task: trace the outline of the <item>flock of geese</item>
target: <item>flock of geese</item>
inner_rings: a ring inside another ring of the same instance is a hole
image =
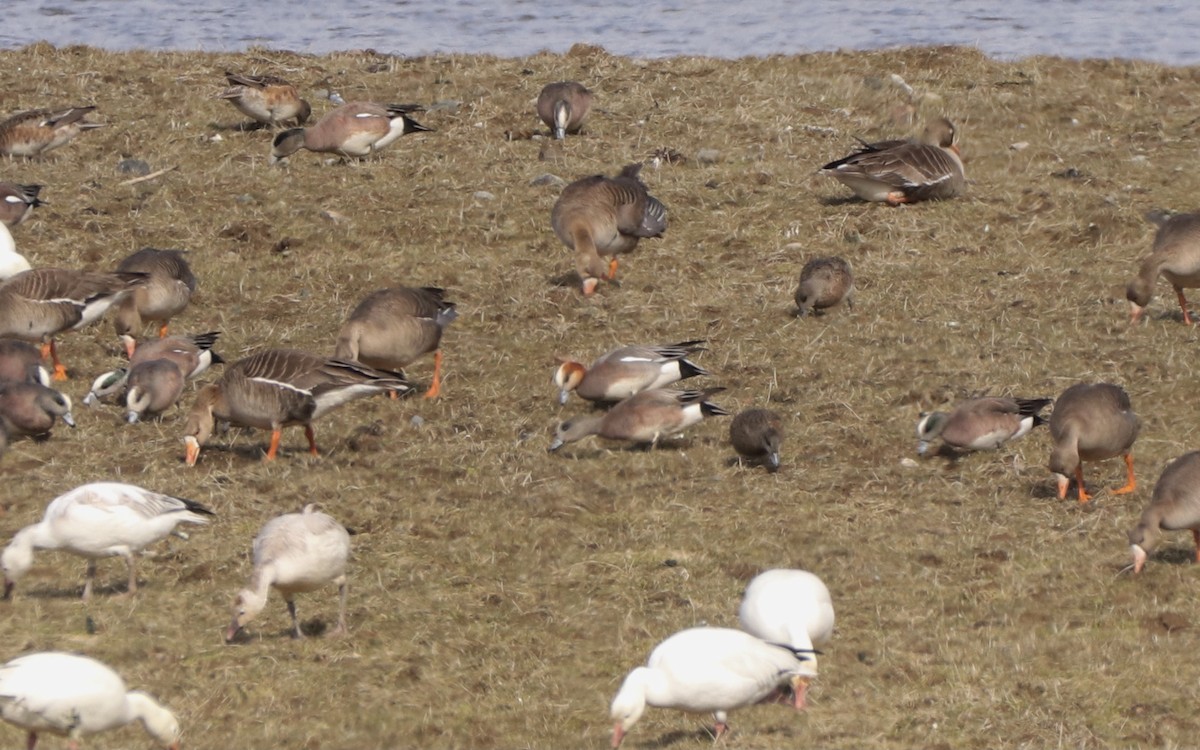
[[[40,186],[0,182],[0,446],[20,436],[47,437],[57,418],[72,426],[71,400],[50,385],[68,378],[55,339],[111,314],[129,364],[96,378],[85,402],[117,398],[131,422],[162,413],[181,400],[185,383],[223,361],[213,349],[220,334],[168,335],[168,325],[188,304],[198,284],[183,252],[147,248],[130,255],[109,272],[30,268],[10,233],[40,205]],[[271,431],[264,461],[277,458],[283,427],[300,426],[313,455],[318,451],[312,422],[347,401],[377,394],[403,395],[414,388],[400,370],[428,353],[435,357],[427,399],[441,394],[442,335],[458,313],[441,288],[393,287],[372,292],[355,308],[334,339],[332,357],[289,349],[266,349],[226,365],[220,378],[199,388],[183,428],[187,465],[194,465],[219,422]],[[650,706],[716,714],[715,737],[726,734],[730,710],[773,701],[803,710],[820,648],[833,636],[834,612],[829,592],[817,575],[801,570],[769,570],[752,579],[742,597],[739,629],[693,627],[662,640],[644,665],[630,671],[611,704],[614,748]],[[1109,383],[1077,383],[1056,398],[982,398],[965,401],[948,413],[922,414],[916,427],[922,456],[936,439],[949,455],[995,449],[1046,423],[1053,442],[1049,465],[1063,498],[1074,480],[1080,502],[1089,501],[1082,464],[1123,456],[1129,480],[1116,494],[1135,489],[1132,449],[1141,425],[1123,388]],[[562,359],[552,378],[564,405],[572,394],[608,409],[559,423],[550,451],[590,436],[650,446],[708,417],[730,414],[710,399],[720,388],[688,390],[670,386],[707,372],[689,358],[704,349],[701,340],[663,345],[629,345],[604,354],[590,364]],[[125,484],[104,481],[81,486],[51,501],[41,521],[18,531],[0,555],[6,600],[32,565],[35,550],[63,550],[88,559],[83,598],[92,596],[97,560],[115,555],[126,559],[129,593],[137,591],[137,558],[143,550],[190,525],[207,525],[214,513],[198,503]],[[42,732],[66,735],[75,747],[81,736],[138,721],[161,746],[178,748],[181,731],[175,716],[150,696],[128,689],[115,671],[85,656],[48,652],[24,655],[0,666],[0,718],[26,729],[31,750]],[[405,135],[430,130],[412,118],[421,106],[344,101],[310,126],[311,108],[294,86],[279,78],[229,73],[222,97],[262,127],[277,128],[269,157],[276,164],[303,149],[350,159],[370,156]],[[233,641],[264,608],[271,588],[283,595],[295,637],[302,637],[294,595],[336,584],[340,607],[333,634],[344,633],[350,534],[335,519],[311,506],[269,520],[253,541],[253,569],[247,586],[236,594],[226,640]],[[549,228],[573,254],[583,296],[616,277],[620,257],[667,230],[667,210],[640,179],[641,164],[629,164],[612,177],[593,175],[566,185],[552,209]],[[822,168],[864,200],[894,205],[955,197],[967,184],[952,122],[939,117],[916,139],[868,143]],[[1163,530],[1192,529],[1200,562],[1200,452],[1185,455],[1166,467],[1138,524],[1129,534],[1135,571],[1141,572]],[[1127,288],[1134,323],[1142,314],[1160,274],[1172,284],[1189,324],[1184,288],[1200,286],[1200,214],[1163,220],[1153,250]],[[0,123],[0,154],[28,158],[44,155],[100,124],[88,121],[91,106],[24,112]],[[794,296],[798,315],[820,314],[855,301],[853,269],[842,257],[820,257],[805,264]],[[733,417],[729,441],[743,461],[778,469],[784,419],[770,409],[752,408]],[[577,82],[547,84],[536,101],[537,114],[557,140],[579,132],[592,108],[593,93]],[[158,340],[137,341],[147,324],[157,327]]]

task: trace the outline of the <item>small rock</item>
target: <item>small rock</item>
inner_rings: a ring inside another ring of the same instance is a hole
[[[330,209],[320,211],[319,216],[336,224],[344,221],[348,218],[346,216]]]
[[[441,111],[445,111],[452,114],[456,113],[460,110],[462,103],[461,101],[453,100],[446,100],[442,101],[436,102],[428,108],[428,112]]]
[[[714,164],[720,161],[721,155],[720,150],[707,148],[705,149],[700,149],[696,154],[696,160],[702,164]]]
[[[1017,142],[1009,145],[1009,149],[1015,151],[1022,151],[1026,149],[1030,144],[1024,141]]]
[[[420,415],[414,415],[410,420],[410,426],[414,428],[419,428],[424,425],[425,421]]]
[[[235,197],[235,203],[240,205],[244,205],[251,204],[257,202],[255,197],[252,195],[247,193],[245,194],[241,194]]]
[[[900,465],[905,468],[915,468],[919,466],[918,462],[913,459],[909,457],[905,457],[900,460]]]
[[[143,160],[130,158],[121,160],[117,166],[118,171],[124,174],[131,174],[137,176],[143,176],[151,173],[151,168],[149,164]]]
[[[533,179],[530,183],[531,186],[542,186],[563,187],[567,184],[564,179],[553,174],[545,173]]]
[[[495,200],[496,196],[494,194],[487,191],[477,191],[472,195],[476,200],[487,201]]]

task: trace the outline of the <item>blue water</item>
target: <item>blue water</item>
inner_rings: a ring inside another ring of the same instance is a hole
[[[248,2],[201,0],[177,4],[153,0],[18,0],[6,3],[0,49],[46,40],[56,45],[85,44],[111,49],[238,51],[256,45],[314,53],[360,48],[407,55],[447,52],[523,56],[542,50],[565,51],[576,42],[597,44],[616,54],[643,57],[698,55],[722,57],[935,44],[972,44],[993,57],[1011,59],[1043,53],[1071,57],[1134,58],[1180,65],[1200,63],[1200,3],[1181,0],[1142,3],[1123,0],[961,0],[904,4],[879,0],[752,0],[738,4],[727,0],[511,0],[507,3],[484,0],[348,0]]]

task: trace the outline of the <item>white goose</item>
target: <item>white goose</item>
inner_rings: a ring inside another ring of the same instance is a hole
[[[721,628],[699,627],[679,632],[659,644],[651,654],[646,667],[638,667],[629,673],[612,703],[611,714],[614,725],[611,747],[618,748],[627,732],[639,719],[647,706],[676,709],[696,713],[714,712],[716,718],[715,735],[718,739],[728,731],[727,711],[766,701],[792,702],[786,698],[798,679],[803,679],[803,665],[809,656],[782,645],[771,644],[739,630]]]
[[[27,750],[35,749],[40,731],[69,737],[69,749],[78,750],[80,737],[124,726],[139,720],[147,732],[163,747],[178,750],[181,731],[177,719],[170,711],[144,692],[129,691],[119,675],[103,663],[84,656],[58,652],[39,652],[18,657],[0,667],[0,718],[28,731]]]
[[[0,556],[0,563],[4,576],[4,599],[10,598],[16,583],[32,566],[34,549],[61,549],[89,559],[83,599],[90,598],[98,559],[111,556],[124,556],[129,570],[128,593],[137,592],[136,559],[141,550],[173,533],[178,523],[206,524],[213,512],[193,501],[153,492],[133,485],[117,483],[93,483],[80,486],[56,498],[47,506],[42,521],[19,530]]]
[[[332,634],[346,633],[345,614],[347,583],[345,569],[350,551],[350,540],[348,531],[332,517],[316,510],[315,504],[309,504],[299,513],[290,513],[271,519],[261,530],[253,542],[253,557],[254,569],[248,586],[237,594],[233,608],[233,618],[226,635],[227,642],[232,641],[243,627],[264,609],[270,588],[274,587],[283,595],[292,621],[292,633],[295,638],[303,638],[296,613],[294,599],[296,593],[315,590],[334,582],[339,588],[339,606],[338,623]]]
[[[828,589],[818,576],[803,570],[776,569],[763,572],[754,578],[746,588],[739,611],[739,619],[745,631],[768,642],[785,644],[799,650],[807,652],[828,642],[833,633],[835,614]],[[799,667],[801,678],[794,683],[796,709],[804,709],[809,681],[817,676],[817,660],[815,655]]]
[[[24,271],[30,270],[31,266],[26,258],[17,252],[15,242],[7,226],[0,222],[0,280],[6,279]]]

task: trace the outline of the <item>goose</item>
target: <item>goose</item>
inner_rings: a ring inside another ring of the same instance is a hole
[[[170,320],[185,309],[197,287],[197,282],[182,250],[163,250],[147,247],[136,252],[122,260],[116,268],[117,272],[144,273],[147,280],[117,303],[114,310],[114,328],[119,337],[140,334],[146,321],[160,322],[159,337],[166,337]]]
[[[682,390],[658,389],[641,392],[616,404],[612,409],[600,416],[579,417],[560,423],[548,451],[556,451],[564,445],[593,435],[612,440],[623,440],[654,447],[662,437],[679,432],[707,417],[729,415],[726,410],[708,400],[711,395],[725,389],[719,387],[700,390]]]
[[[727,715],[730,711],[762,702],[792,702],[799,711],[803,704],[788,699],[788,695],[806,679],[808,652],[794,650],[787,645],[768,643],[740,630],[709,627],[698,627],[681,631],[664,640],[652,651],[646,666],[636,668],[629,673],[611,704],[611,717],[614,722],[612,747],[617,749],[630,728],[640,719],[647,706],[681,710],[692,713],[714,713],[716,721],[714,733],[718,740],[728,732]]]
[[[95,106],[81,106],[54,110],[50,109],[40,109],[21,112],[0,123],[0,155],[31,157],[45,154],[67,143],[82,131],[103,127],[103,123],[88,122],[84,117],[95,110]]]
[[[366,157],[384,148],[406,134],[431,130],[412,119],[408,114],[424,109],[418,105],[385,105],[368,102],[349,102],[330,111],[311,127],[290,129],[280,132],[274,139],[270,163],[276,164],[303,148],[313,152],[332,153],[347,157]]]
[[[576,254],[576,269],[582,281],[582,291],[586,297],[594,294],[600,280],[614,280],[618,264],[617,255],[634,251],[640,239],[660,237],[667,228],[666,208],[659,200],[650,195],[639,177],[642,163],[629,164],[614,178],[596,175],[580,179],[566,186],[552,209],[551,223],[557,237]],[[611,258],[606,265],[602,256]]]
[[[572,390],[583,399],[595,402],[615,402],[628,398],[640,392],[660,388],[695,376],[706,376],[711,374],[686,358],[704,350],[704,340],[690,340],[674,344],[658,345],[633,345],[621,347],[608,352],[597,359],[588,367],[579,362],[561,358],[553,379],[554,385],[559,389],[558,402],[565,405]]]
[[[1137,275],[1126,286],[1126,295],[1131,307],[1131,324],[1137,323],[1153,296],[1157,279],[1161,275],[1172,285],[1182,311],[1184,323],[1190,325],[1192,321],[1183,289],[1200,287],[1200,214],[1181,214],[1166,219],[1160,224],[1155,236],[1151,252],[1142,262]]]
[[[809,260],[803,267],[794,296],[800,318],[806,316],[811,312],[820,312],[844,302],[848,308],[853,309],[855,287],[851,265],[841,257],[820,257]]]
[[[86,656],[61,652],[37,652],[20,656],[0,666],[0,718],[28,732],[26,750],[35,750],[40,732],[69,737],[69,747],[78,750],[81,737],[138,722],[159,745],[170,750],[179,750],[181,730],[174,714],[152,697],[141,691],[129,691],[121,677],[107,665]]]
[[[126,393],[127,421],[131,424],[136,423],[146,415],[158,415],[177,404],[184,390],[185,375],[173,361],[164,358],[140,362],[129,369],[126,384]]]
[[[834,609],[828,589],[819,577],[807,571],[795,569],[772,569],[759,574],[746,587],[739,610],[739,620],[744,631],[767,642],[784,644],[804,653],[815,654],[800,666],[798,678],[793,682],[796,708],[803,708],[806,704],[807,689],[811,679],[817,677],[817,661],[814,648],[824,646],[832,637],[835,619]]]
[[[834,177],[849,187],[863,200],[897,205],[925,200],[953,198],[963,192],[966,183],[964,170],[957,146],[957,129],[947,118],[940,118],[929,122],[920,137],[912,141],[889,141],[873,144],[863,143],[861,148],[853,154],[825,165],[820,171]]]
[[[94,380],[91,389],[82,402],[86,405],[93,405],[99,399],[117,392],[125,386],[130,369],[143,362],[165,359],[174,363],[187,379],[194,379],[207,370],[210,366],[225,361],[212,349],[221,332],[208,332],[194,335],[174,335],[149,341],[139,345],[133,337],[127,335],[122,338],[130,358],[129,366],[103,373]]]
[[[443,359],[440,343],[444,331],[457,317],[455,303],[444,300],[444,289],[433,287],[393,287],[372,292],[356,306],[339,332],[334,354],[337,358],[358,361],[371,367],[397,372],[426,353],[434,352],[434,370],[432,382],[424,397],[435,398],[440,395],[440,376]]]
[[[922,412],[915,430],[919,439],[917,453],[925,456],[932,441],[940,436],[943,444],[953,450],[964,451],[994,450],[1011,440],[1022,437],[1035,427],[1048,421],[1038,413],[1053,401],[1047,398],[1020,398],[987,397],[964,400],[949,412]]]
[[[77,425],[71,412],[72,404],[69,396],[39,383],[31,382],[0,382],[0,420],[8,437],[29,436],[37,440],[48,439],[56,418],[61,418],[64,423],[73,428]]]
[[[1138,523],[1128,534],[1133,559],[1134,573],[1140,573],[1147,561],[1149,555],[1156,547],[1163,531],[1191,529],[1196,550],[1194,558],[1200,564],[1200,451],[1193,451],[1179,457],[1166,466],[1154,488],[1150,502],[1143,512]]]
[[[311,109],[307,101],[301,98],[295,86],[281,78],[267,75],[259,76],[226,72],[225,76],[230,86],[218,96],[228,101],[243,114],[264,125],[275,126],[288,121],[292,121],[299,127],[306,122],[311,114]]]
[[[331,359],[291,349],[269,349],[254,354],[228,366],[219,381],[200,389],[185,426],[186,464],[193,467],[199,457],[201,445],[208,439],[217,420],[273,431],[264,461],[274,460],[280,443],[282,427],[292,425],[303,425],[311,454],[318,454],[312,422],[329,411],[351,400],[383,392],[405,393],[412,388],[401,374],[379,371],[351,361]]]
[[[1112,493],[1123,494],[1133,492],[1136,487],[1132,447],[1140,428],[1140,422],[1133,410],[1129,396],[1121,387],[1107,383],[1088,384],[1080,383],[1069,387],[1057,399],[1048,424],[1053,443],[1048,467],[1057,477],[1059,499],[1066,498],[1071,476],[1076,479],[1079,503],[1087,502],[1092,497],[1085,490],[1082,468],[1082,461],[1097,461],[1122,455],[1127,469],[1127,484]]]
[[[43,365],[39,348],[27,342],[16,339],[0,339],[0,382],[34,382],[48,387],[51,383],[49,373]]]
[[[9,228],[15,227],[27,219],[31,214],[33,209],[46,203],[37,198],[43,186],[35,184],[26,185],[7,182],[0,182],[0,222]]]
[[[567,133],[578,133],[590,110],[593,94],[580,83],[572,81],[549,83],[540,92],[537,101],[537,113],[540,118],[552,131],[555,139],[562,140]]]
[[[240,630],[264,609],[270,588],[274,587],[284,597],[291,620],[293,638],[303,638],[296,612],[294,598],[297,593],[313,591],[329,584],[336,584],[339,592],[338,622],[331,634],[343,634],[347,631],[345,617],[347,582],[345,571],[350,552],[350,539],[348,531],[332,517],[317,510],[315,504],[307,504],[300,513],[289,513],[273,518],[265,524],[253,541],[253,571],[248,585],[236,595],[233,607],[233,618],[226,634],[226,642],[233,641]]]
[[[137,592],[136,560],[142,550],[172,534],[179,523],[205,525],[215,513],[194,501],[151,491],[134,485],[111,482],[98,482],[79,486],[57,497],[46,507],[42,521],[19,530],[0,556],[5,582],[4,599],[10,598],[15,585],[32,567],[34,550],[63,550],[88,559],[83,599],[91,598],[97,559],[114,556],[125,557],[128,569],[128,594]]]
[[[10,278],[25,271],[30,270],[31,266],[27,259],[17,251],[16,244],[6,223],[0,222],[0,281]]]
[[[760,408],[751,408],[738,413],[730,423],[730,441],[735,450],[742,459],[765,464],[772,472],[780,467],[780,447],[784,434],[781,416],[772,410]]]

